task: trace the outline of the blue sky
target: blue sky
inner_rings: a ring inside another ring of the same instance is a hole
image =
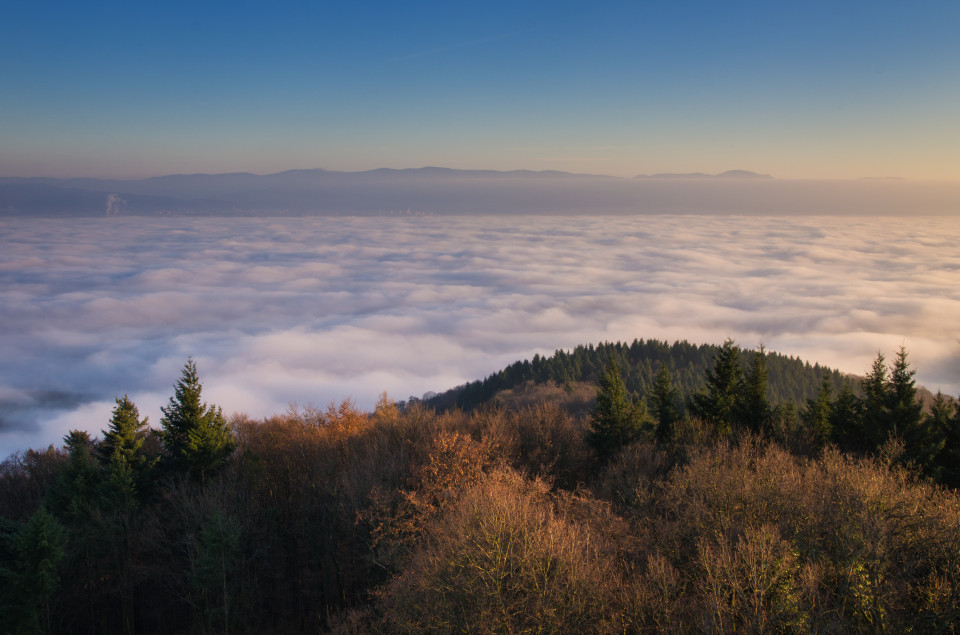
[[[784,178],[895,177],[960,180],[960,4],[952,0],[923,2],[840,2],[500,3],[204,3],[4,2],[0,37],[0,176],[87,176],[136,177],[179,172],[272,172],[295,168],[359,169],[440,165],[458,168],[545,169],[614,174],[750,169]]]

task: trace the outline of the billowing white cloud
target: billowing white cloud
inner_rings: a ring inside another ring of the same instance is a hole
[[[13,219],[0,222],[0,348],[0,454],[59,442],[66,429],[77,426],[97,433],[105,427],[114,396],[129,393],[155,425],[188,354],[198,362],[208,401],[258,417],[287,409],[290,403],[323,405],[348,396],[369,408],[383,389],[400,399],[482,377],[515,360],[593,341],[642,338],[719,342],[730,336],[746,347],[759,345],[859,374],[867,370],[878,349],[890,354],[905,344],[922,384],[956,395],[960,392],[960,227],[950,217],[882,218],[664,216],[604,217],[464,217],[232,219]]]

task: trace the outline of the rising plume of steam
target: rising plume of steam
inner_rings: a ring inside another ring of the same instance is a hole
[[[121,215],[123,208],[126,204],[125,200],[120,198],[119,194],[111,193],[107,197],[105,215],[108,216],[117,216]]]

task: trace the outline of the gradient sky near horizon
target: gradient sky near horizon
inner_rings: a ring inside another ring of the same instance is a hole
[[[84,176],[133,178],[172,173],[245,171],[266,173],[298,168],[348,170],[435,165],[457,168],[560,170],[620,175],[746,169],[786,178],[902,177],[911,179],[960,180],[960,4],[954,0],[845,2],[741,2],[365,3],[7,2],[0,30],[0,176]]]

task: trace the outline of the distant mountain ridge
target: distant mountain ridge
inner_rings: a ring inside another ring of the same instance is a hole
[[[301,169],[263,175],[242,172],[219,174],[175,174],[136,180],[79,178],[0,178],[0,217],[185,216],[379,215],[568,214],[735,214],[758,215],[825,214],[850,215],[955,214],[960,212],[960,183],[936,185],[893,181],[789,181],[739,169],[720,173],[660,174],[631,178],[552,171],[463,170],[429,166],[405,169],[382,168],[360,172]]]
[[[135,180],[80,178],[0,178],[0,216],[100,216],[120,213],[130,215],[261,215],[294,214],[381,213],[393,211],[417,211],[427,213],[458,213],[507,211],[521,205],[535,212],[551,211],[555,206],[552,199],[538,205],[537,188],[545,184],[553,188],[565,183],[612,182],[623,180],[615,177],[554,171],[529,171],[461,170],[429,166],[404,169],[381,168],[362,172],[345,172],[320,169],[299,169],[264,175],[243,172],[218,174],[174,174]],[[107,203],[119,198],[126,203],[120,209]]]
[[[640,179],[774,179],[770,174],[760,174],[755,172],[744,170],[729,170],[724,172],[716,174],[710,174],[701,172],[685,173],[662,173],[650,175],[638,175],[633,178]]]

